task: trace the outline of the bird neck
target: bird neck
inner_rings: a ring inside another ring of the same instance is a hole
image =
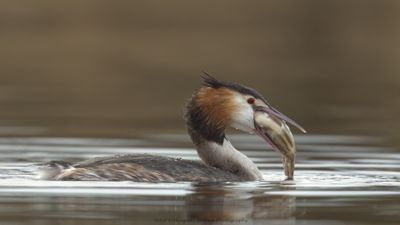
[[[189,135],[196,147],[199,156],[206,164],[234,174],[247,181],[262,180],[262,175],[255,164],[246,156],[234,148],[230,142],[225,137],[224,132],[228,125],[230,114],[233,110],[231,102],[232,96],[231,91],[222,88],[216,89],[206,87],[200,89],[193,94],[186,107],[186,112],[185,116]]]
[[[196,145],[197,152],[202,161],[209,165],[220,169],[226,171],[230,172],[236,175],[245,181],[258,181],[263,180],[262,174],[254,163],[246,156],[242,153],[235,149],[229,141],[225,139],[222,145],[215,142],[205,141],[200,144]]]

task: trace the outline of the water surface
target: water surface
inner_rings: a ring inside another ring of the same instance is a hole
[[[125,182],[91,182],[41,181],[36,179],[35,163],[50,160],[65,160],[76,161],[88,158],[119,153],[147,153],[198,160],[197,154],[184,134],[164,134],[138,139],[62,138],[0,138],[1,159],[0,164],[0,224],[80,224],[282,224],[397,224],[400,219],[400,154],[393,148],[385,147],[384,141],[378,138],[346,136],[310,135],[295,137],[298,144],[298,155],[294,182],[283,182],[283,174],[279,156],[256,137],[245,135],[230,135],[232,142],[255,162],[264,173],[265,182],[219,183],[166,183],[160,184]]]

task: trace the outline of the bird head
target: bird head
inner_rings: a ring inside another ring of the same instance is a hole
[[[254,133],[258,135],[268,143],[271,147],[282,155],[285,174],[288,179],[292,179],[294,171],[294,163],[296,151],[293,136],[287,124],[288,123],[295,126],[303,132],[306,132],[301,126],[291,119],[278,111],[269,104],[263,96],[254,89],[235,83],[219,81],[206,73],[203,77],[203,86],[194,93],[187,106],[187,110],[186,117],[190,134],[195,144],[200,144],[201,140],[212,141],[222,145],[225,138],[225,129],[229,126],[248,133]]]

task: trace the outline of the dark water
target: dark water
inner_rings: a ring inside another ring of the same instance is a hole
[[[124,1],[4,1],[0,4],[0,224],[60,224],[286,224],[400,224],[400,63],[400,1],[363,0],[359,1],[265,1],[251,4],[244,1]],[[150,153],[199,160],[186,134],[182,117],[185,102],[200,82],[199,75],[204,70],[223,80],[239,82],[257,89],[273,106],[293,118],[310,132],[306,135],[296,135],[298,154],[294,183],[282,183],[283,176],[279,156],[256,137],[234,133],[230,136],[234,145],[256,162],[265,175],[265,182],[210,184],[183,183],[171,184],[153,184],[122,182],[53,182],[36,180],[34,163],[58,159],[76,161],[93,157],[121,153]]]
[[[297,137],[298,149],[297,169],[294,182],[282,182],[283,175],[279,156],[255,137],[246,135],[231,135],[232,142],[255,162],[264,174],[265,182],[221,183],[206,184],[202,183],[174,183],[162,184],[119,182],[76,182],[42,181],[36,180],[33,163],[42,161],[58,159],[78,160],[117,153],[149,153],[197,160],[197,154],[191,147],[186,135],[163,134],[141,139],[38,138],[0,138],[1,161],[0,166],[0,224],[191,224],[398,224],[400,220],[400,155],[396,149],[382,147],[382,140],[376,138],[351,136],[305,135]]]

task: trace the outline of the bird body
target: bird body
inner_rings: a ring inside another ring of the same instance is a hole
[[[64,168],[60,171],[58,167],[63,165],[56,164],[59,162],[49,162],[46,169],[42,171],[40,179],[51,180],[77,181],[81,180],[90,181],[120,181],[127,180],[137,182],[179,182],[186,181],[209,182],[234,181],[244,181],[240,177],[226,171],[214,167],[208,166],[201,162],[176,158],[145,154],[132,154],[128,155],[117,155],[104,157],[100,157],[77,163]]]

